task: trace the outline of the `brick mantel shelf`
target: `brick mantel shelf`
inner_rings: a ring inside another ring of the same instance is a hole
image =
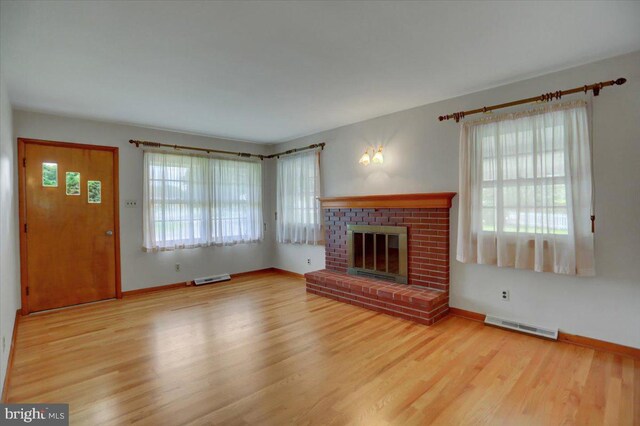
[[[355,196],[331,197],[321,197],[320,200],[323,209],[347,208],[451,208],[451,200],[457,194],[454,192],[444,192],[440,193],[425,193],[403,194],[381,195]]]
[[[447,315],[448,311],[450,261],[449,256],[450,244],[449,211],[455,192],[381,195],[320,198],[324,212],[325,236],[325,270],[305,273],[308,292],[387,314],[430,325]],[[385,282],[372,278],[348,275],[347,230],[349,225],[401,226],[407,228],[408,244],[408,281],[406,285]]]

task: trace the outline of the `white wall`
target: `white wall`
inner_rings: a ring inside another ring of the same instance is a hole
[[[146,253],[142,251],[142,229],[143,151],[128,143],[130,139],[148,140],[166,143],[266,154],[270,150],[269,146],[217,139],[131,126],[31,112],[14,110],[14,138],[21,137],[111,146],[119,146],[120,216],[122,287],[123,291],[180,282],[207,275],[222,273],[235,273],[272,267],[273,228],[267,227],[264,242],[252,244],[240,244],[232,246],[200,248],[157,253]],[[271,196],[273,177],[273,160],[265,160],[263,164],[264,182],[263,193],[265,213],[271,211],[274,200]],[[130,198],[138,201],[138,208],[124,208],[124,202]],[[181,264],[181,272],[175,272],[175,263]]]
[[[594,169],[596,184],[596,259],[597,277],[579,278],[477,265],[465,265],[455,261],[457,217],[457,196],[451,211],[452,237],[451,305],[462,309],[504,316],[541,325],[555,326],[567,332],[640,348],[640,52],[631,54],[389,115],[301,138],[275,146],[278,151],[323,141],[327,143],[322,157],[323,191],[326,196],[458,191],[458,126],[454,121],[438,122],[439,115],[621,77],[629,79],[625,86],[604,89],[594,103]],[[276,244],[275,267],[301,272],[324,268],[324,248]],[[366,146],[384,145],[384,165],[361,167],[358,161]],[[500,301],[501,289],[511,290],[511,302]],[[424,84],[439,84],[426,80]]]
[[[17,184],[16,157],[16,146],[13,140],[12,115],[11,107],[3,81],[0,78],[0,333],[1,337],[0,346],[0,387],[3,387],[11,342],[16,312],[20,308],[19,277],[19,256],[17,191],[15,189]]]

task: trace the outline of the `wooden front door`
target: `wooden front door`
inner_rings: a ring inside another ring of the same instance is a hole
[[[120,296],[117,179],[117,148],[43,141],[19,139],[19,149],[21,196],[21,243],[23,306],[23,313],[34,312],[112,298]]]

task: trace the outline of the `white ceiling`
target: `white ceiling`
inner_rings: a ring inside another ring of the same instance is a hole
[[[0,69],[14,107],[264,143],[278,142],[572,66],[640,49],[640,2],[204,2],[70,2],[38,1],[2,2],[0,13]]]

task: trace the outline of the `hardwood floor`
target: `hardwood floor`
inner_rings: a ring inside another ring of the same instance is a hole
[[[450,317],[434,326],[428,327],[306,293],[301,279],[272,272],[243,277],[223,284],[175,289],[22,318],[18,330],[14,365],[8,397],[10,402],[70,402],[71,424],[101,425],[131,423],[157,425],[202,424],[362,424],[369,425],[404,424],[503,424],[514,425],[587,424],[640,425],[640,360],[572,345],[547,341],[494,328],[460,317]]]

